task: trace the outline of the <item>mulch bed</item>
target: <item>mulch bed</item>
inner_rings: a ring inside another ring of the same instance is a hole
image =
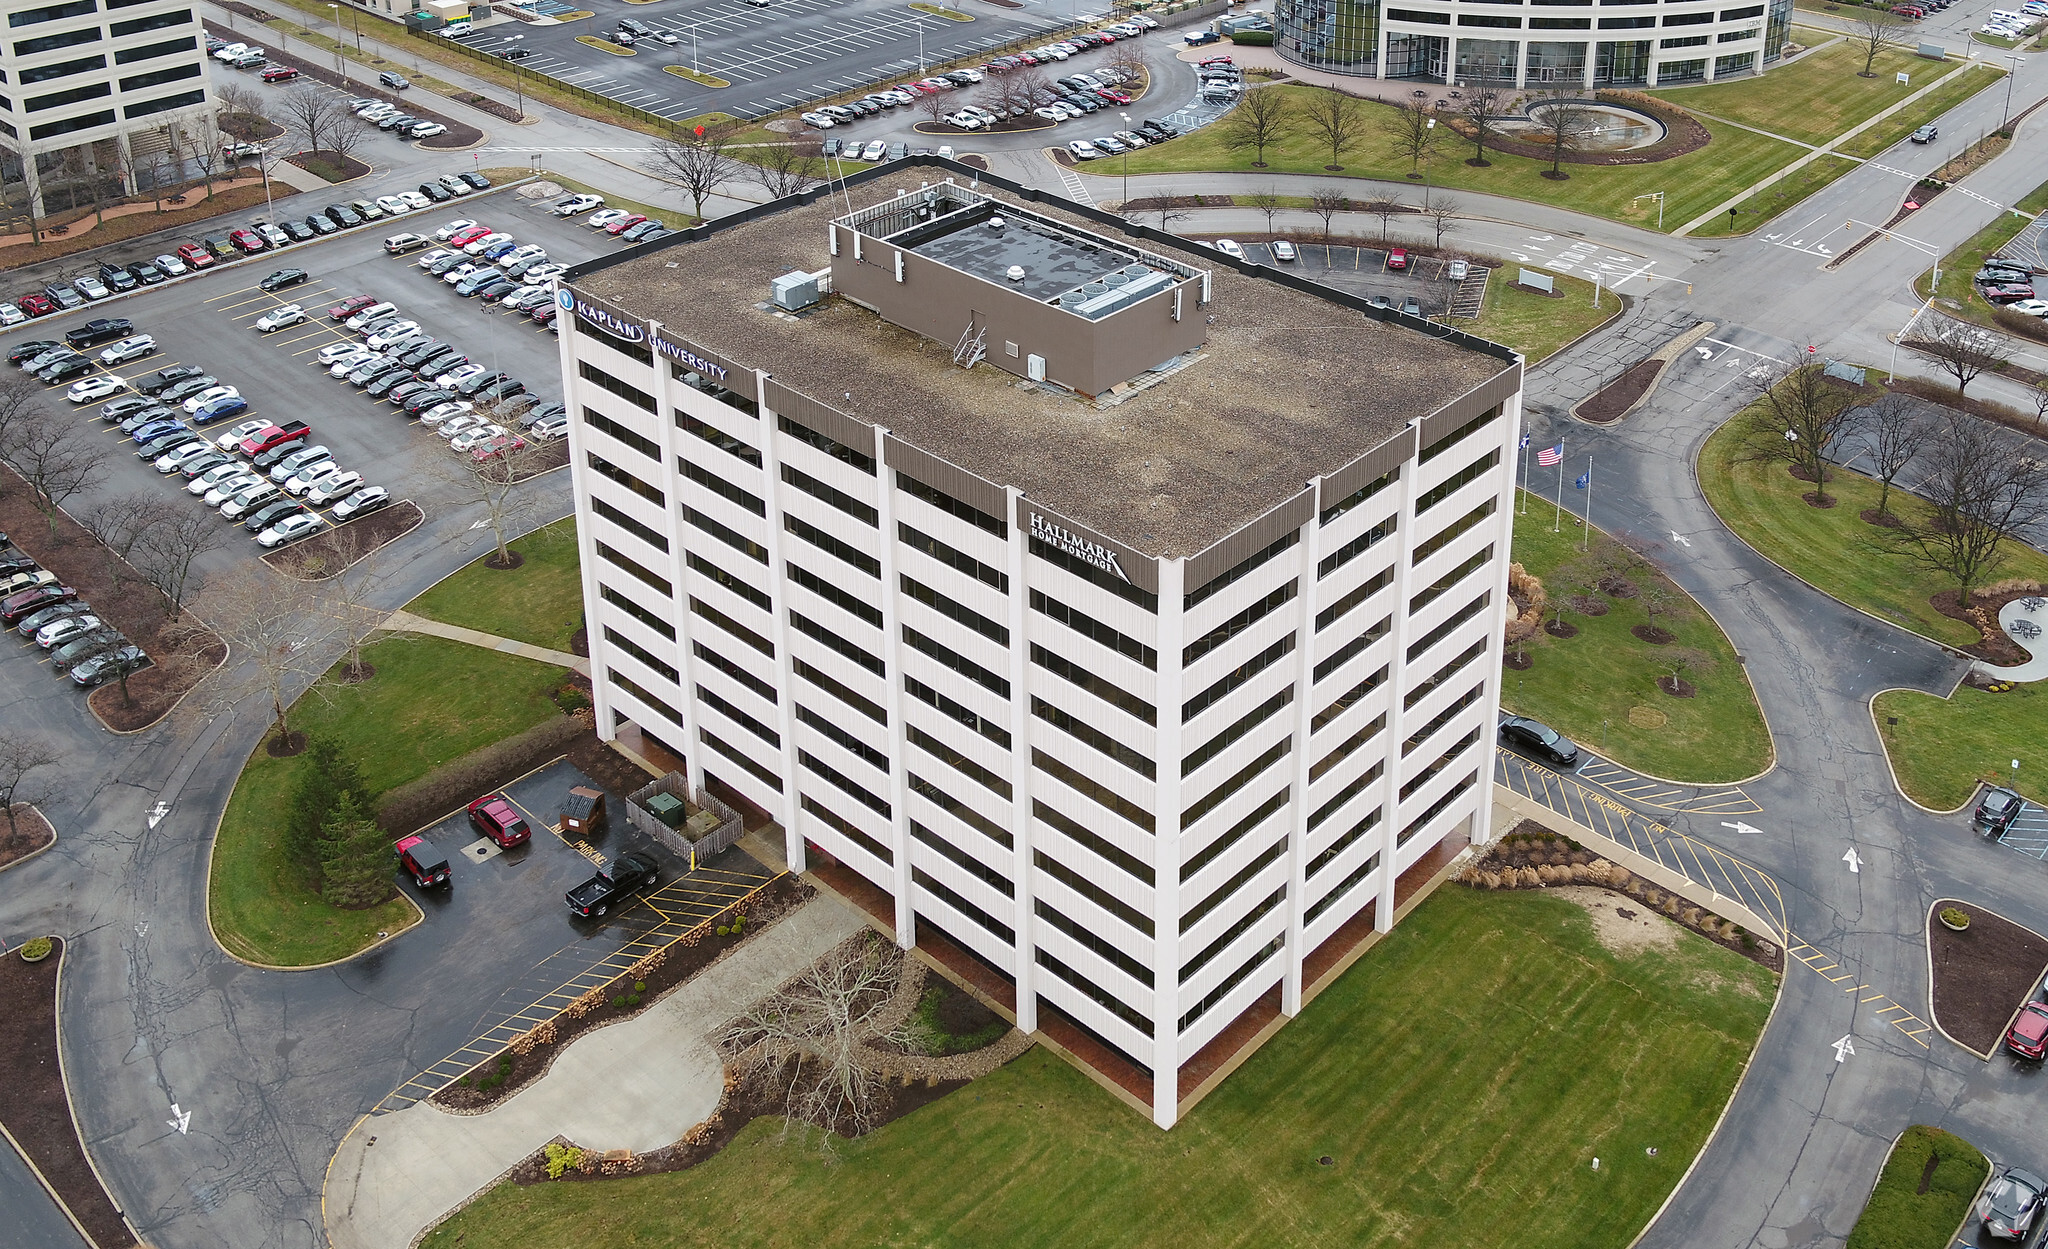
[[[1124,210],[1131,212],[1158,211],[1162,209],[1191,209],[1201,207],[1236,207],[1234,197],[1225,195],[1175,196],[1157,196],[1136,198],[1123,205]]]
[[[421,509],[407,499],[288,547],[266,554],[261,559],[275,571],[299,580],[314,581],[329,579],[345,570],[343,543],[359,543],[353,553],[357,562],[417,527],[425,519]]]
[[[448,98],[490,114],[506,121],[516,123],[522,120],[523,115],[516,110],[512,105],[499,102],[473,92],[460,92]]]
[[[134,705],[124,702],[118,681],[95,689],[88,705],[115,731],[134,731],[155,722],[226,657],[226,645],[213,635],[188,655],[178,656],[164,635],[170,607],[169,599],[147,584],[135,567],[117,557],[61,509],[55,515],[55,533],[31,501],[29,488],[11,468],[0,464],[0,526],[24,552],[79,591],[80,597],[151,657],[154,665],[130,676],[127,685]]]
[[[667,993],[766,926],[771,920],[794,909],[816,891],[795,877],[786,875],[772,882],[759,898],[748,905],[742,933],[721,936],[712,924],[702,928],[694,941],[689,936],[669,948],[660,966],[641,972],[637,980],[647,986],[638,992],[635,1006],[613,1005],[612,998],[635,994],[636,977],[630,969],[601,988],[602,1001],[580,1017],[565,1013],[554,1020],[552,1039],[535,1041],[522,1052],[510,1048],[483,1061],[460,1081],[431,1096],[437,1106],[458,1112],[479,1113],[513,1095],[544,1074],[557,1055],[577,1037],[597,1027],[627,1019],[654,1005]],[[730,908],[718,916],[721,925],[730,918]]]
[[[1782,975],[1784,967],[1782,950],[1768,938],[1741,928],[1626,870],[1534,820],[1524,819],[1458,875],[1457,881],[1470,887],[1493,889],[1539,889],[1559,884],[1601,888],[1639,901],[1696,934]],[[1606,864],[1603,881],[1595,864]]]
[[[1836,496],[1824,495],[1816,491],[1810,491],[1801,493],[1801,500],[1810,506],[1824,510],[1833,508],[1839,504]]]
[[[1663,628],[1646,624],[1632,627],[1630,631],[1633,636],[1646,643],[1659,646],[1669,645],[1676,640],[1676,636]]]
[[[1525,650],[1514,650],[1505,653],[1503,661],[1504,667],[1517,671],[1525,671],[1533,667],[1533,657]]]
[[[1897,516],[1887,511],[1881,512],[1875,509],[1862,509],[1859,514],[1859,518],[1866,523],[1874,526],[1886,528],[1900,528],[1902,523]]]
[[[616,750],[610,743],[599,740],[594,735],[573,745],[567,753],[568,760],[583,773],[593,779],[606,791],[625,796],[643,787],[656,777]]]
[[[14,832],[8,833],[6,819],[0,816],[0,867],[4,867],[37,852],[54,841],[54,831],[46,819],[26,804],[18,804],[14,817]]]
[[[1930,605],[1941,614],[1976,628],[1980,631],[1980,641],[1960,648],[1963,652],[1997,666],[2011,666],[2026,662],[2030,655],[2028,650],[2004,633],[1998,622],[1998,612],[2007,604],[2017,599],[2041,595],[2041,587],[2022,585],[1994,593],[1981,590],[1972,593],[1970,611],[1961,610],[1957,591],[1944,591],[1930,597]]]
[[[1655,682],[1660,691],[1672,697],[1685,698],[1695,697],[1697,692],[1696,687],[1680,678],[1668,676],[1659,676]]]
[[[1609,576],[1598,579],[1597,586],[1602,593],[1619,600],[1627,600],[1636,598],[1640,592],[1637,586],[1631,581],[1625,578],[1616,576]]]
[[[1544,626],[1545,632],[1551,636],[1563,640],[1567,640],[1577,636],[1580,632],[1579,627],[1560,620],[1553,620]]]
[[[331,153],[304,151],[284,158],[286,162],[319,176],[331,183],[344,183],[372,172],[371,166],[351,157],[334,158]]]
[[[1927,919],[1927,940],[1932,971],[1931,1002],[1936,1021],[1949,1036],[1980,1055],[1994,1052],[2018,1007],[2028,1000],[2048,967],[2048,939],[1983,908],[1959,900],[1945,899],[1936,902]],[[1940,910],[1952,906],[1970,915],[1970,926],[1962,932],[1949,931],[1936,917]]]
[[[353,98],[378,98],[399,106],[411,115],[440,123],[448,128],[447,133],[419,142],[421,147],[446,150],[468,148],[486,137],[481,129],[417,106],[406,96],[345,78],[331,69],[305,59],[294,58],[301,75],[331,87],[345,90]],[[275,20],[270,14],[237,3],[224,6],[259,23]],[[230,28],[209,20],[204,23],[209,33],[231,41],[241,41],[245,38]],[[377,59],[372,66],[381,66],[387,63]]]
[[[1646,359],[1635,364],[1576,408],[1575,415],[1592,423],[1607,423],[1620,419],[1646,394],[1663,366],[1660,360]]]
[[[0,1103],[0,1119],[102,1249],[118,1249],[138,1243],[89,1164],[71,1116],[58,1057],[56,1022],[56,987],[64,944],[60,939],[51,957],[30,965],[11,952],[0,958],[0,1086],[8,1090]]]
[[[1580,614],[1592,617],[1604,616],[1611,610],[1610,606],[1599,598],[1591,595],[1574,595],[1567,600],[1572,608]]]

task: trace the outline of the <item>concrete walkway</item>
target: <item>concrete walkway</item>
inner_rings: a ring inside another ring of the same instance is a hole
[[[395,610],[380,623],[379,627],[389,631],[415,633],[440,637],[572,669],[587,677],[590,673],[590,662],[587,658],[415,615],[403,610]]]
[[[636,1018],[585,1034],[564,1050],[541,1080],[482,1115],[453,1115],[424,1100],[396,1113],[361,1120],[335,1153],[322,1200],[333,1249],[401,1249],[558,1134],[586,1148],[650,1151],[673,1143],[716,1110],[723,1088],[722,1062],[706,1036],[863,927],[860,917],[831,896],[818,895]]]
[[[2048,628],[2048,607],[2040,606],[2041,600],[2018,599],[2006,604],[1999,612],[1999,624],[2013,641],[2029,653],[2030,657],[2025,663],[2000,667],[1979,662],[1975,668],[1996,680],[2024,683],[2048,679],[2048,640],[2038,636],[2031,642],[2014,633],[2015,620],[2026,620]],[[2028,607],[2029,601],[2037,605]]]

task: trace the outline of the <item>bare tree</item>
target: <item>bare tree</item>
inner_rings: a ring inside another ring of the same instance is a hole
[[[1281,197],[1269,187],[1241,198],[1244,204],[1262,213],[1265,221],[1266,232],[1270,237],[1275,231],[1275,219],[1281,204]]]
[[[788,1122],[813,1125],[830,1133],[858,1136],[875,1126],[876,1112],[882,1108],[888,1080],[875,1063],[877,1041],[902,1049],[911,1038],[901,1023],[881,1026],[891,1013],[884,1010],[898,991],[904,956],[875,933],[863,932],[836,947],[793,980],[778,988],[724,1028],[718,1037],[720,1048],[735,1065],[772,1074],[782,1086],[783,1109]]]
[[[0,445],[0,458],[12,466],[30,487],[35,507],[44,514],[52,536],[56,535],[55,516],[66,500],[98,483],[105,469],[101,443],[89,435],[85,425],[36,407],[8,426],[5,443]]]
[[[1713,668],[1717,662],[1711,654],[1695,648],[1674,646],[1661,649],[1655,664],[1662,674],[1659,684],[1667,694],[1679,695],[1689,683],[1684,679],[1690,675],[1701,675]]]
[[[1340,170],[1343,153],[1363,135],[1368,126],[1364,101],[1331,88],[1313,93],[1302,113],[1303,123],[1321,142],[1329,152],[1330,159],[1325,168],[1330,171]]]
[[[2048,474],[2033,458],[2015,454],[1989,423],[1962,412],[1950,412],[1942,427],[1935,432],[1923,460],[1930,470],[1922,490],[1931,507],[1902,518],[1899,527],[1890,530],[1907,556],[1921,566],[1951,578],[1957,584],[1959,606],[1969,608],[1973,588],[1994,574],[2003,562],[2007,539],[2025,541],[2021,534],[2048,519]]]
[[[63,757],[49,739],[20,729],[0,728],[0,811],[4,811],[10,838],[16,834],[17,807],[37,804],[49,800],[56,791],[56,782],[32,778],[33,773],[61,762]]]
[[[1472,128],[1471,138],[1475,144],[1475,156],[1467,162],[1477,168],[1491,165],[1485,158],[1486,143],[1494,136],[1496,123],[1507,114],[1505,97],[1500,85],[1490,78],[1467,84],[1459,110]]]
[[[337,163],[344,164],[354,160],[359,149],[376,132],[369,124],[350,112],[343,110],[333,120],[325,132],[326,150],[336,158]]]
[[[1281,141],[1293,130],[1296,118],[1285,96],[1270,88],[1255,88],[1245,92],[1240,102],[1221,123],[1221,136],[1225,145],[1234,151],[1251,150],[1254,154],[1254,167],[1266,168],[1265,149]]]
[[[132,565],[130,559],[136,545],[154,522],[173,513],[191,514],[189,509],[177,508],[174,501],[157,494],[135,493],[102,500],[76,518],[98,542],[106,554],[107,571],[115,593],[120,593]]]
[[[509,536],[527,531],[538,503],[535,491],[520,489],[525,483],[558,463],[552,444],[528,443],[483,460],[468,456],[443,461],[436,475],[455,507],[479,506],[483,511],[484,527],[490,531],[495,546],[494,559],[497,567],[511,567]]]
[[[725,137],[700,125],[693,130],[673,136],[657,137],[645,168],[654,176],[677,183],[692,197],[694,217],[703,220],[703,200],[719,186],[739,176],[738,162],[729,154]]]
[[[771,201],[801,194],[815,186],[821,179],[821,159],[792,144],[775,144],[759,152],[755,161],[746,166],[746,174],[765,189]]]
[[[1156,218],[1157,228],[1163,233],[1172,233],[1172,226],[1188,219],[1191,214],[1180,202],[1180,198],[1169,188],[1161,188],[1153,198],[1154,202],[1148,212]]]
[[[1544,93],[1542,111],[1537,114],[1545,140],[1551,149],[1553,164],[1548,176],[1557,181],[1569,178],[1561,169],[1561,164],[1566,153],[1576,152],[1592,133],[1596,124],[1596,117],[1586,106],[1577,86],[1567,85],[1552,88]]]
[[[2036,410],[2036,417],[2037,427],[2048,423],[2048,379],[2037,383],[2029,394]]]
[[[1045,105],[1063,94],[1044,70],[1034,69],[1021,73],[1013,73],[1005,77],[1004,84],[1006,92],[1014,103],[1024,108],[1027,114],[1032,110]]]
[[[266,135],[274,124],[268,113],[268,98],[252,89],[240,80],[230,80],[216,86],[215,93],[219,129],[237,141],[249,142]]]
[[[1847,392],[1829,381],[1819,365],[1795,364],[1759,367],[1745,376],[1745,383],[1752,396],[1743,431],[1744,458],[1751,461],[1780,461],[1799,469],[1815,484],[1815,506],[1827,506],[1825,476],[1834,443],[1852,421]]]
[[[317,152],[323,149],[323,140],[345,109],[340,99],[325,89],[311,84],[305,84],[287,91],[276,103],[281,122],[287,130],[302,137],[306,150]]]
[[[1399,106],[1388,123],[1395,153],[1411,159],[1410,180],[1422,179],[1421,165],[1440,154],[1441,134],[1435,125],[1436,118],[1425,102],[1412,101]]]
[[[1440,248],[1446,235],[1454,233],[1456,220],[1461,212],[1461,204],[1450,196],[1439,196],[1423,210],[1432,224],[1434,236],[1434,245]]]
[[[2002,337],[1946,317],[1932,316],[1924,323],[1916,337],[1905,340],[1905,346],[1916,355],[1951,376],[1957,383],[1957,399],[1963,399],[1968,384],[1982,374],[2002,370],[2011,360],[2011,351]]]
[[[193,656],[206,650],[216,635],[230,646],[230,665],[219,672],[210,687],[209,699],[216,710],[229,710],[257,697],[267,702],[279,744],[290,745],[288,695],[294,682],[318,675],[320,653],[333,625],[320,609],[316,591],[306,583],[273,575],[268,568],[255,561],[242,561],[220,577],[212,578],[190,614],[164,632],[178,649]]]
[[[1391,220],[1402,213],[1405,207],[1397,197],[1390,195],[1383,195],[1365,204],[1365,210],[1379,218],[1382,231],[1382,244],[1389,240]]]
[[[1883,9],[1865,9],[1849,20],[1849,43],[1865,56],[1865,66],[1858,76],[1866,78],[1874,77],[1874,62],[1882,53],[1902,47],[1906,41],[1903,32],[1905,23],[1893,13]]]
[[[1888,515],[1888,495],[1896,478],[1925,445],[1929,431],[1919,418],[1915,401],[1910,396],[1889,391],[1875,400],[1852,411],[1853,429],[1863,437],[1881,488],[1880,504],[1876,511],[1880,517]]]
[[[373,600],[380,573],[377,548],[367,549],[363,529],[347,525],[335,533],[327,546],[337,571],[320,583],[323,591],[319,604],[344,647],[343,658],[350,682],[360,682],[373,673],[363,661],[363,649],[378,630],[388,613]]]
[[[206,198],[210,200],[214,193],[213,183],[224,162],[221,131],[213,118],[208,117],[189,123],[183,132],[188,159],[199,168],[206,186]]]
[[[952,99],[952,92],[935,92],[918,96],[916,107],[933,126],[948,124],[945,119],[955,111]]]
[[[8,448],[26,425],[40,412],[44,386],[33,376],[19,370],[0,371],[0,461],[8,460]]]
[[[1340,187],[1320,186],[1313,189],[1310,196],[1310,209],[1322,222],[1322,239],[1327,246],[1332,237],[1333,217],[1347,206],[1348,200]]]

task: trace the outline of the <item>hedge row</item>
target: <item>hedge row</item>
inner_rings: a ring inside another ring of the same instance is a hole
[[[395,837],[410,834],[466,806],[472,799],[499,788],[568,751],[570,745],[593,730],[587,713],[545,720],[531,728],[460,757],[411,782],[394,788],[380,800],[377,810],[377,824]]]
[[[1847,1239],[1847,1249],[1945,1249],[1963,1221],[1990,1168],[1983,1154],[1963,1139],[1939,1129],[1918,1124],[1907,1129],[1892,1150],[1866,1206]]]

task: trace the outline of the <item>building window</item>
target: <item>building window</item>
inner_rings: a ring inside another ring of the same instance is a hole
[[[673,587],[669,581],[653,573],[635,561],[598,540],[594,545],[600,557],[668,597],[673,597]],[[661,549],[667,550],[665,539],[661,544]]]
[[[800,794],[800,807],[811,814],[824,824],[886,865],[893,866],[894,858],[891,848],[879,841],[816,801],[808,794]]]
[[[1382,712],[1335,747],[1310,768],[1309,779],[1311,784],[1317,781],[1375,738],[1384,730],[1387,719],[1386,713]]]
[[[1034,866],[1126,924],[1150,937],[1156,934],[1152,919],[1065,864],[1049,856],[1041,849],[1033,852]]]
[[[1041,899],[1034,899],[1034,913],[1050,926],[1064,934],[1148,988],[1154,986],[1154,975],[1151,969],[1132,957],[1115,941],[1066,916]]]
[[[96,55],[58,63],[20,70],[18,77],[19,84],[28,85],[76,74],[106,68],[105,56]]]
[[[692,652],[696,657],[772,705],[780,704],[778,692],[772,685],[726,659],[700,642],[692,642]]]
[[[904,642],[912,648],[1006,700],[1010,697],[1011,683],[1005,678],[905,624],[901,629]]]
[[[783,791],[783,781],[775,772],[756,761],[701,725],[698,730],[699,739],[718,753],[738,764],[749,773],[778,793]]]
[[[1156,779],[1156,763],[1138,751],[1048,702],[1034,696],[1031,700],[1032,714],[1100,753],[1150,780]]]
[[[806,751],[798,750],[799,765],[833,785],[886,819],[893,817],[891,804]]]
[[[1411,556],[1411,566],[1418,565],[1424,560],[1493,514],[1497,505],[1497,499],[1490,497],[1477,507],[1435,535],[1418,545]]]
[[[578,361],[579,376],[597,386],[650,412],[658,411],[654,397],[596,367],[587,361]]]
[[[1387,14],[1391,20],[1419,24],[1450,25],[1450,15],[1445,13],[1435,13],[1411,10],[1390,9]]]
[[[629,678],[615,670],[607,668],[607,675],[610,683],[636,699],[680,728],[684,723],[682,717],[666,702],[654,696]]]
[[[920,841],[963,870],[989,884],[1007,897],[1015,898],[1014,884],[1008,877],[991,866],[954,845],[942,836],[913,819],[909,822],[911,834]]]
[[[1157,669],[1157,650],[1111,627],[1034,589],[1029,592],[1032,608],[1101,645],[1141,664],[1149,669]]]
[[[1366,530],[1320,560],[1317,567],[1318,580],[1326,577],[1391,534],[1395,526],[1395,518],[1390,518]]]
[[[777,731],[762,723],[752,715],[700,684],[695,687],[697,696],[704,704],[718,711],[779,751],[781,744],[781,735]]]
[[[1032,805],[1033,817],[1149,887],[1155,885],[1156,875],[1152,866],[1049,805],[1034,798]]]
[[[1276,743],[1186,808],[1181,817],[1182,830],[1191,828],[1212,811],[1291,751],[1292,737],[1288,736]]]
[[[899,576],[904,595],[921,602],[953,620],[1005,647],[1009,646],[1010,634],[1008,628],[912,578],[905,573]]]
[[[1252,730],[1291,703],[1294,697],[1294,687],[1289,685],[1183,758],[1180,776],[1185,777],[1225,751]]]
[[[1710,42],[1709,37],[1704,35],[1662,39],[1659,44],[1660,49],[1671,49],[1706,45]]]
[[[1761,32],[1757,27],[1749,29],[1723,32],[1717,36],[1717,42],[1723,43],[1738,42],[1758,38]],[[1731,56],[1717,59],[1717,74],[1722,71],[1722,66],[1739,58]],[[1746,54],[1753,58],[1754,54]],[[1746,69],[1750,66],[1742,66]]]
[[[15,56],[29,56],[61,48],[96,42],[102,40],[102,32],[97,28],[88,28],[43,36],[16,42],[12,45]]]
[[[914,725],[907,724],[905,728],[907,742],[980,784],[1007,801],[1014,795],[1010,781]],[[1004,833],[1005,845],[1008,835]]]
[[[687,523],[763,564],[768,562],[768,553],[766,547],[689,506],[680,507],[681,518]]]
[[[1184,884],[1285,805],[1291,795],[1291,786],[1284,785],[1272,797],[1242,818],[1230,829],[1218,836],[1182,864],[1179,871],[1179,880]]]
[[[727,616],[716,608],[693,596],[689,600],[691,612],[717,626],[751,647],[772,658],[776,655],[772,642]]]
[[[758,516],[765,516],[765,502],[759,497],[690,460],[678,457],[678,466],[685,477],[703,488],[728,500]]]
[[[849,707],[879,723],[887,724],[886,711],[879,705],[852,690],[826,673],[811,666],[799,658],[792,657],[792,670],[794,674],[833,696]]]
[[[780,473],[784,482],[873,527],[878,524],[878,512],[874,507],[786,463],[781,466]]]
[[[590,503],[592,512],[638,538],[649,545],[667,553],[670,548],[666,536],[628,515],[609,503],[595,496],[590,496]]]
[[[1312,684],[1319,683],[1343,667],[1390,631],[1391,621],[1390,615],[1334,651],[1316,665],[1312,672]]]
[[[1180,980],[1184,982],[1191,978],[1236,940],[1277,907],[1286,898],[1286,887],[1284,884],[1267,898],[1249,911],[1180,969]]]
[[[644,342],[637,343],[628,341],[615,335],[585,319],[577,322],[577,334],[587,337],[643,365],[652,366],[653,358],[650,349]],[[653,405],[649,403],[644,405],[653,411]]]
[[[784,526],[787,531],[878,580],[880,576],[880,562],[853,546],[791,514],[784,513]]]
[[[203,66],[196,63],[173,67],[120,79],[120,88],[124,93],[144,90],[172,82],[199,76],[203,73]]]
[[[1407,662],[1412,663],[1421,655],[1481,612],[1490,601],[1490,590],[1481,594],[1426,635],[1409,646],[1406,655]]]
[[[660,460],[660,448],[656,442],[605,416],[585,405],[581,410],[584,423],[590,427],[605,433],[622,444],[657,462]]]
[[[1184,647],[1182,666],[1191,665],[1207,654],[1222,646],[1295,597],[1298,591],[1298,577],[1283,585],[1222,623],[1205,635]]]
[[[914,773],[908,775],[908,787],[913,791],[975,830],[1006,849],[1014,849],[1014,840],[1010,832],[971,807]]]
[[[1037,537],[1029,539],[1029,550],[1035,556],[1115,595],[1156,614],[1157,610],[1157,595],[1138,586],[1077,556],[1069,554]]]
[[[1312,813],[1307,823],[1308,830],[1313,830],[1384,774],[1384,760],[1375,763]]]
[[[778,416],[778,426],[782,432],[818,450],[871,476],[876,475],[876,462],[873,456],[846,445],[820,432],[798,423],[786,416]]]
[[[758,419],[759,406],[756,401],[720,386],[672,361],[669,366],[673,379],[690,388],[706,395],[753,418]]]
[[[887,754],[850,733],[829,718],[798,704],[795,718],[886,775],[892,770]]]
[[[1662,20],[1662,25],[1666,27],[1674,27],[1690,25],[1707,24],[1715,21],[1715,15],[1711,13],[1691,13],[1689,14],[1666,14]]]
[[[1400,788],[1400,800],[1405,801],[1447,767],[1479,738],[1480,732],[1475,727],[1419,772]]]
[[[24,102],[26,112],[44,111],[90,99],[106,97],[113,93],[112,84],[98,83],[27,98]]]
[[[631,655],[648,668],[659,673],[672,684],[679,682],[679,674],[673,666],[661,660],[635,642],[606,625],[603,629],[603,635],[607,641],[626,653]]]
[[[1054,674],[1148,724],[1156,725],[1156,711],[1152,704],[1124,690],[1116,684],[1087,671],[1063,657],[1035,643],[1030,648],[1030,659]]]
[[[1471,14],[1464,14],[1459,16],[1457,24],[1462,27],[1504,28],[1519,29],[1521,25],[1521,18],[1514,16]]]
[[[1152,812],[1104,786],[1043,751],[1034,748],[1031,755],[1034,766],[1052,776],[1111,811],[1150,833],[1156,833],[1156,821]]]
[[[898,488],[932,506],[997,537],[1007,540],[1009,527],[1004,520],[979,509],[897,470],[896,477]]]
[[[678,411],[675,417],[677,427],[758,468],[762,466],[761,451],[686,413]]]
[[[885,665],[881,659],[822,625],[791,609],[789,616],[791,627],[821,643],[837,653],[879,676],[885,675]]]
[[[993,719],[986,717],[956,702],[907,674],[903,678],[906,693],[996,743],[1006,750],[1010,750],[1012,743],[1011,734]]]
[[[1006,945],[1015,945],[1015,934],[1012,928],[991,916],[984,910],[920,869],[912,868],[912,878],[916,885],[987,931]]]
[[[1263,549],[1185,595],[1183,609],[1190,610],[1231,585],[1245,578],[1265,564],[1291,548],[1300,540],[1299,530],[1290,530]]]
[[[9,14],[8,23],[10,28],[20,28],[42,23],[90,14],[98,11],[95,0],[72,0],[68,3],[41,7],[20,9]]]
[[[1418,516],[1444,500],[1464,485],[1474,481],[1499,464],[1500,451],[1497,446],[1487,454],[1424,493],[1416,501],[1415,511]]]
[[[1180,929],[1184,934],[1197,926],[1202,919],[1219,907],[1283,854],[1287,845],[1287,838],[1283,836],[1247,864],[1236,874],[1188,911],[1181,921]]]
[[[1392,571],[1390,566],[1370,578],[1318,613],[1315,626],[1318,632],[1331,625],[1368,600],[1381,589],[1391,583]]]
[[[1376,808],[1328,847],[1313,857],[1308,863],[1305,874],[1306,879],[1312,879],[1381,820],[1384,808]],[[1370,865],[1377,866],[1378,855],[1373,855],[1369,861]]]
[[[1133,1028],[1149,1038],[1157,1034],[1153,1021],[1142,1013],[1072,969],[1041,948],[1036,951],[1035,959],[1038,963]]]
[[[1308,907],[1304,914],[1304,923],[1312,923],[1376,871],[1379,865],[1379,855],[1375,853],[1353,873]]]
[[[635,493],[662,508],[666,508],[666,495],[661,489],[641,479],[592,452],[586,451],[586,457],[589,467],[599,475]]]
[[[1656,20],[1654,16],[1643,16],[1641,17],[1615,17],[1599,19],[1599,29],[1604,30],[1633,29],[1655,27]]]
[[[906,545],[973,578],[991,586],[1004,594],[1008,593],[1009,579],[1006,573],[929,536],[907,524],[899,523],[899,539]]]
[[[1411,599],[1409,613],[1413,615],[1454,587],[1467,576],[1485,565],[1492,559],[1494,547],[1490,544],[1448,572],[1435,583]]]
[[[1335,504],[1323,510],[1319,516],[1319,524],[1326,526],[1393,484],[1399,477],[1398,467],[1360,487]]]
[[[1448,705],[1427,723],[1415,730],[1403,744],[1402,752],[1404,756],[1414,751],[1459,714],[1479,699],[1482,692],[1482,686],[1474,686],[1463,695]]]
[[[1296,644],[1296,636],[1290,633],[1224,675],[1182,706],[1182,722],[1191,721],[1208,708],[1293,651]]]
[[[1591,19],[1585,18],[1532,17],[1529,22],[1529,27],[1533,30],[1586,30],[1591,28]]]
[[[676,636],[673,626],[656,614],[608,585],[600,585],[600,598],[616,606],[653,631],[659,633],[671,641],[675,640]]]
[[[1404,697],[1404,711],[1411,709],[1426,696],[1452,677],[1460,670],[1484,654],[1489,644],[1488,639],[1482,638],[1475,642],[1464,652],[1444,665],[1441,669],[1426,681],[1410,689]]]
[[[1311,733],[1319,732],[1356,704],[1385,681],[1389,672],[1388,666],[1383,667],[1337,698],[1312,718]]]
[[[883,614],[864,598],[857,596],[793,563],[785,562],[786,571],[792,581],[861,620],[878,629],[883,626]]]
[[[1764,5],[1758,4],[1735,9],[1724,10],[1719,13],[1719,21],[1733,21],[1762,16],[1765,10]]]
[[[1486,426],[1500,415],[1501,409],[1498,405],[1474,417],[1440,440],[1420,452],[1417,457],[1418,465],[1427,463]]]
[[[1404,846],[1420,830],[1439,815],[1476,782],[1478,776],[1476,771],[1453,786],[1426,811],[1408,824],[1397,838],[1397,846]]]
[[[758,588],[705,559],[694,552],[687,552],[686,564],[690,568],[765,612],[772,610],[770,597]]]

